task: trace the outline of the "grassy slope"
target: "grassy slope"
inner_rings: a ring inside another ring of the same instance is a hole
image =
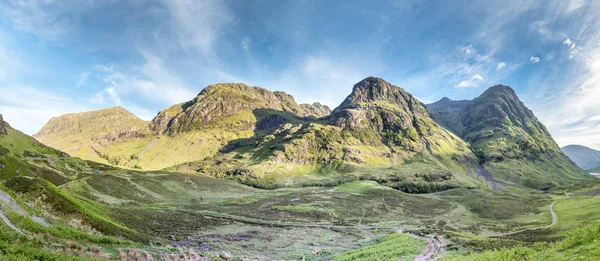
[[[472,149],[486,169],[490,171],[496,178],[510,183],[514,183],[537,189],[549,189],[554,187],[587,182],[591,178],[580,169],[562,152],[545,127],[519,99],[516,94],[510,87],[502,86],[494,86],[485,91],[482,95],[471,101],[453,101],[445,100],[429,105],[430,112],[436,121],[451,129],[471,144]]]
[[[62,152],[46,146],[29,136],[24,134],[17,130],[8,127],[7,134],[0,134],[0,164],[4,166],[0,170],[0,178],[5,180],[10,178],[18,175],[25,176],[37,176],[42,177],[56,184],[62,184],[70,180],[92,174],[98,171],[107,171],[111,168],[101,164],[85,161],[78,158],[66,157],[67,155]]]
[[[468,255],[458,255],[448,257],[442,260],[536,260],[596,260],[600,253],[600,242],[599,238],[600,232],[600,212],[598,212],[598,206],[600,206],[600,197],[579,196],[560,200],[555,206],[555,210],[559,218],[558,224],[547,231],[538,233],[550,233],[561,238],[555,243],[548,243],[542,242],[532,245],[527,245],[510,248],[501,248],[496,250]]]
[[[392,261],[393,260],[412,261],[419,254],[421,249],[424,249],[427,244],[425,240],[415,238],[411,235],[398,233],[388,235],[379,239],[372,245],[350,251],[341,255],[336,256],[333,260],[338,261],[365,260],[388,260]]]

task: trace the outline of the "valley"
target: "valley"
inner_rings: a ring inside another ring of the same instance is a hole
[[[531,260],[542,260],[565,253],[581,253],[585,260],[598,255],[596,237],[599,230],[600,180],[582,170],[561,151],[544,126],[508,86],[494,86],[472,101],[453,101],[448,98],[427,106],[404,90],[380,78],[368,77],[354,85],[352,92],[341,105],[332,110],[319,104],[297,104],[291,95],[242,84],[218,84],[208,86],[192,100],[163,110],[150,122],[143,121],[121,107],[61,116],[53,119],[32,138],[16,130],[0,117],[0,207],[0,254],[10,259],[78,260],[111,258],[125,260]]]

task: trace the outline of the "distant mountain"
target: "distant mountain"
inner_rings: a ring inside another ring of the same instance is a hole
[[[151,133],[148,129],[148,122],[141,119],[122,107],[117,106],[105,109],[91,111],[80,113],[72,113],[53,118],[39,131],[33,136],[39,141],[49,146],[89,160],[116,165],[120,165],[123,160],[114,156],[111,150],[113,144],[149,137]]]
[[[562,151],[574,161],[577,165],[583,169],[591,172],[600,173],[600,151],[596,150],[580,145],[569,145],[562,148]]]
[[[453,101],[446,98],[427,106],[432,118],[458,135],[471,144],[472,149],[484,166],[499,179],[537,188],[550,188],[556,183],[563,183],[575,180],[587,178],[585,173],[579,168],[562,152],[545,127],[520,100],[513,89],[507,86],[499,85],[489,88],[480,96],[470,101]]]

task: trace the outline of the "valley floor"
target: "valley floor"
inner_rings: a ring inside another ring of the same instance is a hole
[[[6,182],[0,196],[5,216],[0,243],[0,254],[8,257],[23,256],[26,261],[28,248],[39,248],[38,257],[48,255],[60,260],[64,258],[125,258],[128,254],[165,259],[180,256],[205,256],[210,259],[307,260],[519,260],[542,260],[556,251],[571,253],[575,248],[589,252],[581,256],[597,254],[587,247],[597,243],[585,239],[573,244],[573,233],[594,236],[581,229],[591,230],[600,228],[595,222],[600,216],[597,208],[600,204],[600,186],[549,193],[510,187],[500,191],[485,189],[456,189],[430,194],[409,194],[369,181],[356,181],[333,187],[311,187],[262,190],[244,186],[232,181],[213,178],[195,173],[157,172],[128,172],[93,175],[67,183],[59,188],[41,180],[18,177]],[[47,226],[34,220],[42,220]]]

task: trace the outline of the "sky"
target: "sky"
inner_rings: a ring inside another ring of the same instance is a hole
[[[580,144],[600,149],[600,12],[600,1],[573,0],[433,1],[390,0],[370,1],[266,0],[262,1],[240,0],[131,0],[125,1],[101,0],[0,0],[0,112],[11,125],[29,134],[35,134],[50,118],[64,114],[120,105],[149,121],[161,110],[174,104],[190,100],[210,83],[239,82],[292,94],[298,102],[320,102],[334,108],[350,93],[355,83],[369,76],[381,77],[413,94],[425,104],[447,97],[457,100],[475,98],[491,85],[502,84],[513,87],[524,102],[548,128],[559,145]]]

